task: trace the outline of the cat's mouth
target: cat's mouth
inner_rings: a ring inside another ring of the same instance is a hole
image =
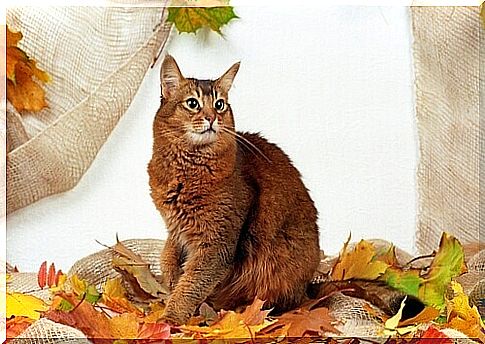
[[[192,131],[188,134],[192,142],[196,145],[205,145],[210,144],[216,141],[217,139],[217,131],[213,128],[208,128],[202,131]]]

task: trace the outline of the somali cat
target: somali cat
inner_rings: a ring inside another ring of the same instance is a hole
[[[240,64],[235,64],[217,80],[201,80],[183,77],[173,57],[166,55],[161,68],[161,105],[155,117],[153,128],[153,155],[148,167],[151,195],[167,226],[168,236],[161,258],[164,280],[171,292],[163,317],[166,322],[184,324],[204,300],[217,309],[232,309],[252,302],[256,297],[266,301],[265,306],[284,311],[298,306],[304,298],[306,289],[318,266],[320,256],[316,209],[298,171],[283,151],[257,134],[240,133],[236,131],[228,94]]]

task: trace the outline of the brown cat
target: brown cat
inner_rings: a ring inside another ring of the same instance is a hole
[[[304,299],[306,289],[318,266],[320,253],[316,209],[298,171],[283,151],[257,134],[239,133],[235,131],[233,113],[227,97],[240,63],[235,64],[217,80],[200,80],[183,77],[174,59],[167,54],[162,64],[161,73],[162,100],[153,125],[153,155],[148,167],[152,199],[168,227],[168,237],[161,259],[165,281],[172,292],[165,309],[164,320],[174,323],[184,324],[204,300],[217,308],[232,309],[252,302],[256,297],[266,301],[266,306],[282,311],[296,307]]]

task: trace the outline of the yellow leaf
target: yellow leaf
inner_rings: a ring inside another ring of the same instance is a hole
[[[376,254],[373,244],[362,239],[351,252],[347,251],[348,242],[345,244],[337,262],[330,273],[333,280],[363,279],[370,280],[374,280],[384,273],[389,266],[388,264],[382,261],[374,259]]]
[[[73,291],[76,295],[80,295],[84,294],[87,288],[87,282],[83,280],[81,280],[78,276],[74,274],[75,275],[70,276],[69,281],[70,279],[70,284]]]
[[[49,307],[48,307],[44,301],[36,297],[31,295],[27,295],[19,293],[7,293],[6,302],[6,306],[7,318],[14,316],[23,316],[37,321],[40,317],[40,313],[47,311]]]
[[[104,285],[101,300],[102,304],[103,303],[114,311],[122,313],[127,312],[134,313],[138,316],[142,316],[143,312],[137,307],[130,302],[126,297],[126,291],[123,286],[120,278],[108,279]]]
[[[134,314],[130,313],[125,313],[118,316],[114,317],[110,320],[111,328],[113,334],[115,338],[122,339],[136,339],[137,337],[139,324],[138,323],[137,318]]]
[[[469,303],[468,297],[464,292],[462,286],[458,283],[452,280],[451,285],[454,296],[450,299],[446,300],[447,310],[447,325],[450,327],[460,331],[472,338],[479,338],[485,341],[485,337],[482,332],[485,327],[476,306],[471,307]]]
[[[392,336],[397,334],[400,335],[404,335],[413,332],[417,331],[418,326],[414,325],[399,327],[399,324],[401,320],[403,311],[407,297],[405,297],[401,303],[399,311],[392,317],[388,319],[385,323],[384,335],[388,336]]]

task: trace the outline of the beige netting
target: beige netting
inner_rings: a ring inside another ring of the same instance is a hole
[[[146,72],[169,35],[170,25],[165,23],[167,8],[143,7],[19,7],[7,9],[7,23],[11,29],[21,31],[24,37],[18,45],[37,61],[39,66],[50,74],[53,81],[45,86],[49,107],[38,113],[26,113],[18,114],[12,106],[7,107],[8,128],[7,133],[9,150],[7,165],[7,214],[45,197],[74,187],[91,164],[97,153],[133,99]]]
[[[367,337],[375,341],[380,339],[384,342],[386,338],[378,338],[383,330],[383,326],[376,316],[384,312],[365,301],[337,293],[328,298],[324,304],[329,308],[333,316],[340,322],[336,327],[345,337]],[[112,253],[109,249],[105,249],[84,258],[75,263],[67,275],[76,274],[89,282],[97,286],[100,291],[102,284],[108,279],[119,275],[111,266]],[[76,333],[77,330],[48,321],[42,320],[35,323],[35,327],[24,332],[21,336],[26,343],[46,343],[41,339],[46,338],[48,343],[62,343]],[[138,254],[149,264],[154,275],[161,276],[159,255],[164,245],[164,241],[152,239],[135,239],[123,241],[126,246]],[[10,291],[28,292],[47,301],[50,295],[48,291],[31,292],[37,289],[37,275],[33,273],[13,273],[8,286]],[[485,298],[485,291],[482,285],[480,292],[472,287],[478,283],[476,277],[471,274],[484,272],[485,258],[485,251],[481,251],[469,260],[471,272],[462,276],[460,282],[464,283],[465,290],[470,290],[477,293],[475,300],[478,303]],[[336,257],[322,257],[321,270],[326,272],[329,265]],[[398,249],[398,258],[401,263],[408,262],[410,255]],[[377,249],[389,247],[390,243],[380,240],[373,240]],[[371,315],[367,309],[373,310]],[[484,308],[480,307],[481,312]]]
[[[479,241],[479,215],[480,211],[479,192],[480,131],[479,120],[479,41],[480,23],[478,7],[413,7],[411,12],[414,40],[414,62],[416,77],[416,112],[419,137],[420,157],[418,172],[419,202],[418,227],[416,242],[417,247],[421,253],[429,252],[438,245],[442,231],[453,233],[462,243]]]

